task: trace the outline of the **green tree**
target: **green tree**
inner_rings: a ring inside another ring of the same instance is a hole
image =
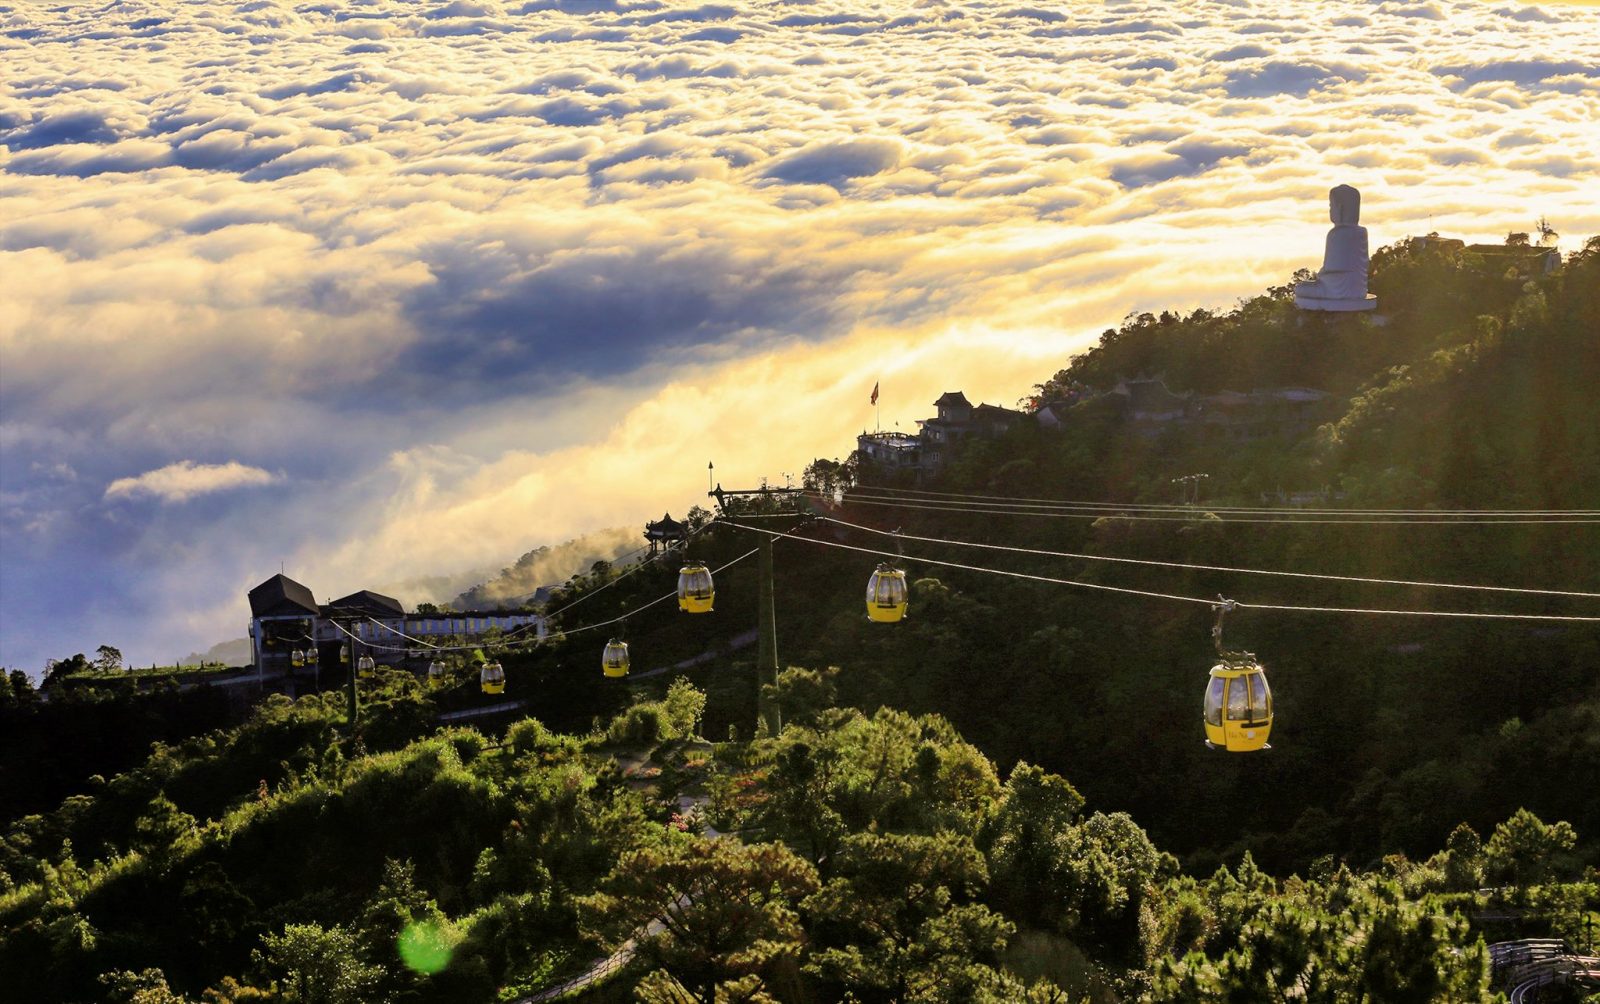
[[[698,735],[706,704],[706,694],[695,687],[687,678],[680,677],[673,680],[662,703],[666,718],[667,734],[672,737],[693,738]]]
[[[1470,942],[1467,922],[1457,915],[1443,917],[1416,903],[1370,901],[1361,927],[1366,935],[1348,950],[1339,971],[1349,1000],[1392,1002],[1396,1004],[1445,1004],[1486,999],[1488,988],[1488,955],[1481,939]]]
[[[1570,865],[1568,858],[1577,841],[1577,834],[1571,825],[1562,820],[1548,825],[1524,807],[1496,827],[1484,851],[1486,873],[1493,880],[1519,885],[1530,885],[1549,881],[1562,869]]]
[[[743,844],[730,838],[691,839],[637,849],[622,857],[594,894],[575,899],[582,929],[612,949],[633,937],[638,957],[680,982],[701,1004],[714,1004],[718,985],[757,973],[780,956],[798,953],[801,926],[796,904],[819,887],[815,868],[780,844]]]
[[[29,676],[23,670],[11,670],[4,684],[0,684],[0,708],[9,704],[19,707],[31,707],[37,699],[37,693]]]
[[[969,1000],[981,989],[996,985],[1001,977],[991,965],[1015,929],[1003,916],[972,900],[988,881],[983,859],[969,837],[946,832],[931,836],[863,833],[845,840],[836,876],[804,903],[817,943],[804,970],[843,989],[883,1002]]]
[[[647,974],[634,988],[634,999],[642,1004],[695,1004],[699,999],[668,972],[658,969]],[[714,1004],[778,1004],[777,999],[768,994],[764,982],[754,974],[720,983],[714,989],[713,998]]]
[[[416,986],[416,975],[437,972],[448,964],[454,943],[448,921],[433,899],[416,885],[414,864],[409,860],[387,859],[385,863],[382,882],[367,902],[353,931],[363,948],[364,957],[383,966],[385,970],[376,986],[379,996],[394,996]]]
[[[96,649],[96,657],[95,662],[96,668],[103,672],[109,673],[121,670],[123,666],[123,656],[119,649],[103,644]]]
[[[1482,885],[1484,874],[1484,856],[1482,842],[1476,831],[1466,823],[1461,823],[1453,830],[1448,839],[1444,865],[1446,888],[1455,891],[1470,891],[1478,889]]]
[[[711,521],[713,515],[711,511],[699,505],[693,505],[688,511],[685,516],[684,522],[689,532],[697,531]]]
[[[1050,888],[1057,862],[1053,839],[1072,825],[1084,806],[1084,799],[1065,779],[1022,761],[1011,772],[991,816],[986,820],[982,833],[993,881],[993,897],[1011,914],[1038,924],[1049,924],[1057,899],[1039,892]]]
[[[106,1000],[112,1004],[190,1004],[189,999],[172,991],[162,970],[154,967],[137,972],[126,970],[109,972],[100,975],[99,980],[106,988]]]
[[[1537,222],[1535,230],[1539,237],[1539,247],[1545,247],[1554,246],[1558,240],[1559,235],[1545,217],[1541,216]]]
[[[261,949],[255,953],[257,964],[278,988],[283,1000],[292,1004],[371,1004],[387,999],[377,995],[377,988],[385,975],[384,967],[367,962],[361,956],[359,940],[353,932],[341,926],[326,928],[314,923],[286,925],[281,933],[263,935]]]
[[[196,822],[195,817],[180,810],[163,792],[158,792],[135,823],[132,847],[163,868],[178,851],[180,842],[194,833]]]
[[[1129,965],[1139,961],[1142,943],[1141,920],[1145,905],[1177,871],[1176,859],[1158,850],[1139,826],[1126,813],[1094,814],[1050,838],[1050,860],[1045,879],[1034,894],[1049,901],[1049,917],[1069,937],[1105,948]]]
[[[58,660],[54,659],[47,660],[45,666],[45,673],[41,683],[41,689],[47,688],[63,679],[90,670],[90,663],[81,652],[67,658]]]
[[[825,672],[789,666],[779,674],[775,683],[762,685],[766,698],[777,703],[782,709],[785,722],[792,726],[816,727],[822,713],[837,703],[836,679],[840,671],[838,667],[829,667]]]
[[[807,466],[802,475],[802,486],[826,497],[832,497],[836,491],[850,488],[855,484],[859,461],[853,452],[850,458],[844,462],[818,458]]]

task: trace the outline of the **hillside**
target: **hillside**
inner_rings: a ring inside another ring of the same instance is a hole
[[[919,481],[852,460],[811,465],[827,519],[715,522],[688,549],[718,571],[716,613],[692,618],[671,608],[676,559],[619,573],[603,562],[568,580],[550,601],[564,610],[548,645],[489,644],[523,710],[462,727],[438,715],[490,706],[460,655],[437,684],[383,669],[363,685],[360,725],[346,722],[342,694],[267,699],[237,725],[157,744],[143,761],[48,809],[10,820],[0,842],[0,967],[7,999],[50,1001],[509,1001],[602,972],[568,999],[731,1002],[1275,1000],[1448,1002],[1494,1000],[1487,941],[1546,934],[1579,945],[1600,912],[1600,630],[1595,623],[1385,615],[1370,610],[1595,617],[1600,601],[1582,596],[1452,591],[1350,579],[1419,580],[1593,593],[1600,582],[1600,524],[1493,510],[1591,510],[1600,499],[1600,432],[1591,401],[1600,380],[1600,238],[1549,275],[1525,275],[1451,248],[1394,246],[1372,256],[1379,318],[1303,316],[1280,286],[1227,312],[1134,316],[1037,388],[1037,405],[1059,419],[967,441]],[[1258,653],[1274,686],[1273,750],[1244,756],[1204,748],[1200,714],[1218,594],[1246,603],[1226,621],[1227,643]],[[757,736],[753,656],[734,644],[758,622],[757,525],[793,530],[773,547],[782,734]],[[180,695],[82,694],[43,703],[15,677],[0,710],[18,729],[101,728]],[[1225,436],[1192,403],[1285,386],[1319,393],[1316,420]],[[911,580],[910,616],[897,626],[866,622],[861,590],[876,561],[897,555]],[[1117,388],[1156,378],[1193,419],[1142,419]],[[599,649],[612,631],[632,645],[633,679],[602,679]],[[5,767],[18,779],[36,751],[9,747]],[[1291,571],[1339,578],[1243,576],[1227,567]],[[1339,509],[1417,513],[1328,522]]]
[[[1591,590],[1600,582],[1600,532],[1593,523],[1297,524],[1208,517],[1206,507],[1276,504],[1277,491],[1313,493],[1331,508],[1582,509],[1600,500],[1600,424],[1593,420],[1592,389],[1600,383],[1600,241],[1592,240],[1557,273],[1537,280],[1489,275],[1469,256],[1386,248],[1373,255],[1373,280],[1387,323],[1298,313],[1282,286],[1225,314],[1135,316],[1039,388],[1041,401],[1077,398],[1059,432],[1023,427],[1001,440],[971,442],[924,490],[992,496],[1175,503],[1178,477],[1205,472],[1204,497],[1188,522],[1011,516],[987,502],[980,513],[894,490],[895,478],[863,468],[845,519],[927,536],[1077,553],[1353,576]],[[1194,741],[1211,612],[906,563],[911,575],[938,578],[940,589],[916,589],[905,644],[884,644],[855,621],[856,598],[821,583],[866,573],[862,558],[806,553],[826,616],[811,611],[785,658],[847,670],[841,693],[853,703],[942,711],[1001,764],[1021,757],[1067,773],[1095,800],[1126,809],[1201,870],[1248,847],[1274,869],[1302,868],[1325,853],[1359,860],[1435,846],[1462,817],[1482,826],[1524,803],[1595,832],[1597,803],[1570,779],[1600,776],[1600,639],[1593,625],[1242,612],[1229,623],[1229,639],[1260,654],[1272,675],[1281,720],[1274,755],[1246,764],[1211,756]],[[1433,592],[1052,560],[907,544],[908,553],[1163,592],[1281,604],[1595,615],[1595,601]],[[1122,379],[1160,374],[1174,393],[1296,385],[1330,392],[1331,412],[1301,435],[1232,441],[1193,427],[1143,428],[1096,396]],[[1263,795],[1238,803],[1213,797],[1244,783]],[[854,533],[850,543],[891,548],[885,539]]]
[[[631,985],[637,1000],[833,1001],[842,998],[918,1001],[1203,1001],[1239,989],[1297,991],[1307,1000],[1488,1000],[1489,961],[1479,936],[1514,929],[1503,917],[1526,915],[1557,936],[1576,937],[1597,893],[1593,878],[1578,884],[1573,830],[1521,812],[1481,835],[1463,824],[1426,860],[1393,855],[1369,870],[1323,861],[1299,878],[1272,879],[1251,858],[1190,878],[1128,816],[1093,805],[1064,778],[1022,763],[1006,774],[939,717],[832,707],[833,673],[789,671],[780,682],[792,718],[781,739],[713,744],[697,737],[706,697],[682,681],[585,736],[559,735],[528,719],[499,734],[427,727],[432,695],[400,673],[372,685],[364,728],[344,733],[336,700],[268,701],[241,727],[157,750],[146,763],[52,813],[23,819],[0,840],[0,965],[9,999],[37,1001],[482,1001],[515,999],[595,969],[590,963],[645,931],[586,999],[611,999]]]
[[[449,607],[458,610],[489,609],[543,601],[552,587],[590,570],[598,562],[614,562],[640,550],[637,529],[617,527],[592,533],[554,545],[545,545],[527,552],[492,577],[463,591],[449,603]]]

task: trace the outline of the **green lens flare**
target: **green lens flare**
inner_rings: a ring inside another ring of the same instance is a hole
[[[403,963],[413,971],[424,974],[438,973],[448,966],[453,952],[453,943],[443,925],[432,921],[421,921],[408,924],[398,938],[398,953]]]

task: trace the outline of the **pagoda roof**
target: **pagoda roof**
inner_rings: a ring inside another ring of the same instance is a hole
[[[660,521],[647,522],[645,529],[645,535],[647,539],[656,539],[681,536],[687,532],[687,528],[684,523],[674,520],[669,513],[665,513]]]
[[[953,392],[946,392],[934,403],[934,407],[954,406],[967,407],[971,407],[970,402],[965,397],[963,392],[959,391]]]

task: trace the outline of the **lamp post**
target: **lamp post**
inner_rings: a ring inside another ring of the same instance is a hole
[[[1172,478],[1171,482],[1180,486],[1180,501],[1186,505],[1193,505],[1198,503],[1201,481],[1208,479],[1209,475],[1200,473]]]

